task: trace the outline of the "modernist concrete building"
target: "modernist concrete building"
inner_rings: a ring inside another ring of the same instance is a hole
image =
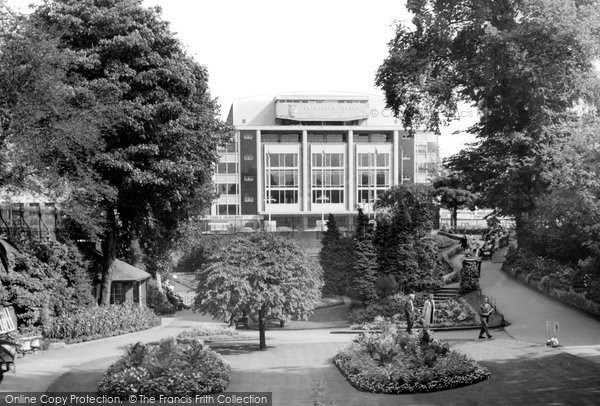
[[[438,159],[438,136],[432,132],[418,131],[412,135],[403,129],[400,121],[386,108],[382,98],[361,94],[298,94],[253,97],[236,100],[229,111],[228,122],[237,129],[235,142],[220,150],[220,162],[216,169],[215,182],[220,194],[207,217],[209,231],[226,231],[233,226],[246,231],[260,227],[273,230],[296,229],[300,230],[321,229],[323,217],[330,213],[335,214],[342,226],[348,226],[360,206],[367,214],[373,211],[373,204],[379,194],[392,186],[404,183],[427,183],[436,170]]]

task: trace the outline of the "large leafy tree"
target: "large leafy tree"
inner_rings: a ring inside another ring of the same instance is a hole
[[[538,255],[545,256],[567,263],[573,264],[588,257],[600,259],[600,185],[598,181],[600,174],[600,140],[597,135],[600,130],[600,121],[596,118],[583,117],[576,122],[554,126],[548,130],[567,134],[561,143],[554,145],[548,153],[554,157],[552,167],[543,174],[551,184],[549,191],[538,198],[536,209],[527,216],[529,229],[525,234],[529,241],[528,247]]]
[[[199,282],[195,305],[195,309],[220,317],[227,318],[234,314],[246,314],[252,317],[258,317],[260,348],[266,350],[266,323],[268,319],[288,320],[292,316],[303,320],[311,314],[317,301],[320,297],[322,284],[322,272],[317,262],[307,256],[293,240],[280,237],[270,233],[256,233],[247,235],[236,235],[213,250],[206,265],[197,273]]]
[[[217,159],[216,147],[231,137],[231,130],[217,118],[218,106],[209,94],[206,69],[189,57],[160,16],[160,10],[143,8],[141,0],[54,0],[45,2],[30,16],[24,38],[40,32],[49,37],[52,53],[60,55],[55,85],[62,91],[53,93],[59,100],[50,113],[36,119],[36,132],[23,133],[19,120],[13,120],[11,129],[14,143],[26,151],[27,165],[35,168],[44,178],[62,182],[72,227],[84,238],[101,238],[104,257],[101,302],[108,303],[113,265],[118,250],[128,246],[131,240],[138,239],[146,254],[148,269],[157,273],[157,264],[168,263],[166,256],[174,241],[178,223],[206,205],[212,197],[211,173]]]
[[[389,44],[389,55],[379,69],[376,82],[384,90],[388,105],[398,114],[402,115],[405,125],[411,129],[421,124],[437,130],[445,116],[456,112],[460,101],[472,102],[481,112],[480,121],[469,130],[479,138],[475,145],[450,159],[446,164],[461,175],[471,191],[481,193],[488,206],[497,207],[502,213],[516,216],[518,231],[523,230],[523,214],[534,209],[537,197],[547,189],[549,182],[541,175],[551,158],[543,153],[545,146],[554,143],[556,134],[544,131],[545,126],[565,118],[574,103],[582,99],[592,104],[598,102],[598,76],[593,64],[600,54],[600,9],[596,0],[503,0],[487,1],[443,0],[412,0],[407,2],[407,9],[415,15],[410,25],[398,24],[395,36]]]

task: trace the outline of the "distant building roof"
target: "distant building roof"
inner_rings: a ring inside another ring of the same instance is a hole
[[[114,263],[115,268],[113,274],[112,281],[114,282],[137,281],[141,281],[149,278],[152,276],[146,272],[123,261],[116,259]]]

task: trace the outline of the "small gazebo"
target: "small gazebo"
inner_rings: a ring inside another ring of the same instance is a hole
[[[110,295],[110,304],[136,303],[142,306],[146,306],[146,289],[147,283],[151,276],[150,274],[138,268],[116,258],[114,265],[114,269],[112,279]]]

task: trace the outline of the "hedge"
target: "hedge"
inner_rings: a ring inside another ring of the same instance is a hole
[[[160,324],[160,319],[151,309],[133,304],[123,305],[95,306],[82,309],[74,313],[61,316],[53,319],[51,323],[45,326],[43,332],[44,337],[51,340],[62,340],[68,343],[72,343],[86,341],[129,333],[150,328]]]

